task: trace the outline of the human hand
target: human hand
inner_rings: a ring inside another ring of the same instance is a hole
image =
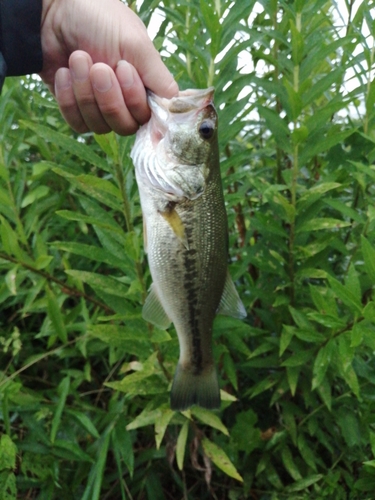
[[[126,135],[134,133],[140,124],[145,123],[151,115],[147,102],[145,86],[158,95],[170,98],[178,93],[178,87],[153,45],[142,22],[131,10],[118,0],[43,0],[43,6],[41,34],[44,66],[40,74],[43,80],[55,95],[63,116],[70,126],[78,132],[93,131],[97,133],[105,133],[113,130],[119,134]]]

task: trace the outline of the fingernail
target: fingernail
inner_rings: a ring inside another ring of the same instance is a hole
[[[134,79],[133,70],[131,66],[128,62],[124,60],[120,60],[117,65],[117,71],[116,71],[118,78],[121,87],[126,89],[132,87],[134,84]]]
[[[77,58],[73,60],[71,67],[72,73],[74,80],[75,80],[79,82],[83,82],[87,80],[89,76],[89,67],[86,59],[81,57]]]
[[[58,71],[57,72],[55,78],[55,89],[56,93],[59,90],[64,90],[70,88],[72,83],[70,71],[66,68],[63,68]]]
[[[97,68],[93,74],[92,76],[93,80],[93,85],[96,90],[100,92],[105,92],[109,91],[112,87],[113,86],[111,76],[107,70],[103,69]]]

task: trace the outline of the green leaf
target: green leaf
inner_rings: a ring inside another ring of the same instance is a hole
[[[322,474],[314,474],[302,479],[297,481],[293,484],[287,487],[286,490],[289,493],[298,492],[296,491],[301,491],[318,482],[322,479],[323,479],[324,475]]]
[[[22,201],[21,206],[23,208],[24,208],[38,200],[48,195],[48,194],[50,190],[47,186],[41,185],[40,185],[26,195]]]
[[[257,108],[261,118],[265,120],[267,128],[270,130],[278,144],[287,152],[291,150],[291,146],[289,138],[290,132],[288,127],[285,121],[273,110],[259,104]]]
[[[288,325],[283,325],[280,340],[279,356],[281,357],[289,345],[292,339],[295,334],[295,327]]]
[[[21,241],[16,231],[14,231],[6,219],[0,216],[0,237],[2,241],[3,247],[7,254],[15,256],[19,261],[24,262],[28,264],[33,265],[32,261],[26,252],[24,252],[20,245]]]
[[[53,256],[49,255],[39,255],[36,260],[35,263],[35,267],[37,270],[41,270],[46,268],[53,260]]]
[[[10,437],[5,433],[0,436],[0,471],[7,469],[14,469],[16,465],[16,461],[17,447]]]
[[[13,472],[4,471],[0,471],[0,490],[2,494],[2,500],[16,500],[17,496],[17,492],[16,477]]]
[[[330,381],[325,377],[317,388],[317,391],[320,397],[328,409],[330,411],[331,411],[332,405],[332,391]]]
[[[55,330],[58,337],[64,345],[68,340],[66,327],[64,322],[64,318],[60,306],[54,293],[50,287],[46,286],[47,304],[47,310],[49,318]]]
[[[183,469],[183,466],[184,458],[189,427],[189,420],[187,419],[182,426],[179,434],[177,439],[176,450],[176,457],[177,465],[180,471],[184,470]]]
[[[106,154],[108,156],[117,162],[119,154],[118,148],[117,135],[113,132],[109,132],[111,133],[101,135],[95,134],[94,135],[95,140]]]
[[[99,247],[87,244],[80,243],[74,242],[67,242],[55,241],[50,243],[50,247],[58,249],[67,252],[82,256],[87,258],[87,259],[105,263],[112,267],[117,267],[125,271],[129,271],[129,266],[125,259],[125,254],[123,260],[112,254],[109,251]]]
[[[100,436],[95,426],[92,421],[88,416],[81,412],[76,410],[67,409],[66,412],[68,415],[72,415],[81,425],[87,432],[96,438],[99,438]]]
[[[202,446],[205,453],[212,462],[221,470],[226,474],[231,477],[243,483],[243,480],[241,476],[222,448],[208,439],[209,438],[204,437],[202,441]]]
[[[294,65],[297,66],[300,64],[304,55],[304,39],[302,33],[297,29],[296,25],[293,20],[290,20],[291,39],[292,51],[292,60]]]
[[[302,311],[292,307],[293,306],[289,306],[289,310],[292,316],[294,321],[298,327],[302,330],[308,331],[314,329],[312,325],[309,321],[307,316]]]
[[[284,366],[289,367],[294,367],[304,365],[311,360],[314,354],[315,350],[313,349],[309,349],[307,350],[301,351],[291,356],[287,359],[280,365]]]
[[[295,481],[302,479],[301,473],[300,472],[297,466],[294,461],[290,448],[288,446],[284,446],[282,449],[281,454],[282,461],[286,469],[291,476]]]
[[[54,452],[60,455],[64,458],[86,462],[90,462],[93,463],[94,461],[91,456],[84,452],[76,443],[65,440],[60,440],[56,439],[54,442]]]
[[[125,426],[124,420],[119,419],[112,433],[112,443],[115,453],[117,457],[122,459],[128,470],[131,477],[133,476],[134,468],[134,452],[131,437]],[[121,463],[121,473],[123,473],[123,466]]]
[[[341,407],[338,412],[337,417],[337,422],[341,429],[344,438],[347,444],[350,448],[360,444],[362,439],[361,434],[360,428],[358,422],[358,416],[349,408]]]
[[[112,324],[108,325],[88,325],[88,333],[93,336],[112,346],[114,346],[126,349],[127,342],[130,340],[140,342],[145,342],[149,343],[149,339],[147,326],[141,318],[129,319],[125,318],[125,326],[116,325]]]
[[[340,212],[343,216],[361,224],[364,223],[364,218],[365,220],[364,214],[360,213],[351,207],[347,206],[347,204],[337,199],[332,199],[328,198],[323,200],[325,204],[334,209]]]
[[[99,177],[96,177],[90,174],[82,174],[77,176],[57,166],[52,168],[53,172],[67,179],[72,185],[85,193],[85,195],[90,196],[96,199],[100,202],[116,210],[121,211],[121,195],[119,190],[113,183]]]
[[[248,392],[250,392],[252,398],[268,390],[279,382],[280,375],[274,374],[272,374],[261,380],[251,388]]]
[[[220,389],[220,393],[221,401],[233,402],[238,400],[234,395],[229,393],[222,389]]]
[[[313,312],[312,313],[308,313],[308,318],[328,328],[332,329],[336,329],[345,327],[346,323],[345,319],[340,319],[335,316],[332,316],[328,314],[321,314]]]
[[[362,344],[364,334],[363,330],[363,326],[360,321],[360,323],[355,324],[352,329],[349,333],[351,334],[351,340],[350,347],[357,347]]]
[[[170,422],[170,421],[175,414],[175,412],[169,408],[163,408],[161,418],[156,421],[155,424],[155,437],[156,445],[157,449],[159,449],[166,430]]]
[[[328,276],[328,281],[333,291],[337,297],[339,299],[346,305],[348,306],[353,313],[361,314],[362,310],[361,297],[356,295],[355,292],[350,289],[346,286],[342,285],[339,281],[331,276]]]
[[[300,93],[294,89],[294,86],[284,77],[283,82],[284,86],[287,92],[288,99],[284,103],[286,110],[291,121],[296,121],[301,113],[303,105]]]
[[[58,389],[59,395],[59,399],[52,421],[50,436],[51,443],[54,443],[57,433],[58,429],[60,425],[63,411],[65,407],[66,400],[69,392],[70,386],[70,377],[65,377],[61,382]]]
[[[317,343],[321,343],[325,341],[326,337],[321,333],[313,329],[308,330],[296,329],[295,330],[295,336],[301,340],[305,341],[306,342]],[[308,314],[308,318],[312,315]]]
[[[300,197],[297,203],[299,204],[304,204],[312,198],[315,200],[316,198],[320,198],[322,194],[324,194],[341,186],[341,184],[336,182],[323,182],[316,184],[303,193]]]
[[[150,341],[153,343],[160,343],[169,342],[172,338],[170,334],[165,330],[161,330],[154,327],[152,331],[152,336],[151,334]]]
[[[287,372],[287,376],[288,382],[292,396],[294,396],[295,395],[299,377],[301,370],[302,369],[298,366],[294,367],[295,366],[290,366],[286,368]]]
[[[223,357],[223,361],[224,369],[225,373],[229,380],[232,385],[236,391],[238,390],[237,369],[232,357],[228,354],[230,353],[225,353]]]
[[[365,319],[371,322],[375,322],[375,302],[372,301],[367,303],[363,311],[363,315]]]
[[[345,380],[348,385],[353,393],[357,398],[360,402],[362,400],[361,395],[361,390],[357,375],[353,367],[354,366],[350,366],[346,369],[345,376]]]
[[[159,420],[162,416],[162,411],[160,408],[155,410],[144,410],[131,422],[126,426],[126,430],[132,430],[152,424],[155,424],[157,420]]]
[[[314,138],[310,135],[311,140],[306,142],[305,146],[300,156],[300,161],[302,165],[308,162],[308,160],[320,153],[327,151],[332,148],[336,145],[342,142],[347,138],[353,134],[354,130],[355,129],[351,129],[339,132],[335,131],[332,126],[332,133],[326,137]]]
[[[321,77],[315,82],[307,92],[303,94],[303,99],[304,107],[311,103],[316,99],[317,99],[327,90],[334,84],[337,83],[338,79],[342,76],[343,68],[339,67],[328,73],[328,74]]]
[[[202,422],[207,425],[220,431],[225,435],[229,436],[228,429],[224,425],[218,416],[211,411],[204,408],[197,406],[191,407],[191,413],[196,417]]]
[[[139,396],[140,395],[146,395],[161,394],[167,392],[167,382],[157,375],[149,375],[144,377],[141,383],[138,378],[134,378],[130,375],[118,382],[109,382],[104,385],[111,388],[117,391],[123,392],[129,395]]]
[[[97,459],[95,463],[92,467],[89,475],[88,482],[87,486],[82,496],[82,500],[99,500],[101,495],[101,490],[109,445],[111,434],[107,431],[105,435],[101,438],[100,446],[98,446],[98,454]]]
[[[316,389],[320,385],[324,378],[328,367],[330,364],[334,351],[337,347],[334,340],[330,340],[327,344],[320,349],[315,360],[313,370],[312,390]]]
[[[116,233],[119,235],[123,235],[125,234],[118,224],[113,220],[108,219],[105,221],[101,220],[98,218],[86,215],[81,213],[68,210],[59,210],[55,213],[65,219],[75,221],[83,222],[97,226],[104,229],[107,229]]]
[[[210,34],[211,38],[211,43],[209,44],[209,48],[212,58],[215,58],[219,51],[221,34],[220,14],[215,7],[220,6],[220,1],[219,3],[215,1],[211,0],[200,0],[200,10],[203,16],[205,24]]]
[[[78,141],[66,135],[56,131],[49,127],[31,122],[20,120],[20,124],[29,128],[46,140],[56,145],[65,151],[82,159],[88,163],[96,166],[102,170],[107,171],[109,170],[108,165],[104,158],[99,157],[92,149],[85,144]]]
[[[69,275],[88,284],[94,288],[100,289],[106,293],[120,297],[128,298],[128,287],[115,278],[110,277],[91,272],[68,269],[65,272]]]
[[[296,231],[300,233],[302,232],[324,230],[337,230],[351,225],[351,222],[346,222],[339,219],[327,218],[315,218],[300,225],[298,225]]]
[[[315,471],[317,468],[318,457],[315,455],[314,451],[311,446],[311,443],[306,440],[302,432],[301,434],[301,431],[298,435],[297,443],[298,449],[307,465]]]
[[[5,282],[9,290],[12,295],[17,295],[17,290],[16,281],[18,269],[18,266],[14,266],[16,267],[13,267],[6,273],[5,278]]]
[[[365,264],[365,269],[369,276],[372,282],[375,284],[375,249],[364,236],[361,236],[361,245],[362,253]]]

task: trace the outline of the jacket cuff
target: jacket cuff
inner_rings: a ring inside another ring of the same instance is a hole
[[[42,7],[42,0],[0,0],[0,50],[7,66],[6,76],[18,76],[28,74],[42,71],[43,61],[40,32]]]

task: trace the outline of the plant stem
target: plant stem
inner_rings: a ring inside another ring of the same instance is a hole
[[[208,87],[212,86],[214,82],[215,69],[215,65],[214,60],[211,56],[210,63],[208,76],[207,85]]]
[[[130,203],[129,202],[125,188],[125,183],[122,166],[121,166],[119,161],[115,161],[115,169],[117,180],[118,186],[120,190],[122,199],[123,213],[125,219],[126,227],[127,232],[131,232],[134,228],[132,223]]]
[[[370,96],[372,79],[372,74],[374,65],[375,53],[375,44],[374,44],[371,50],[368,71],[366,99],[366,102],[369,96]],[[363,128],[366,135],[368,134],[369,118],[369,116],[372,111],[369,107],[367,103],[366,104],[366,112],[365,114]]]
[[[290,223],[289,246],[289,266],[290,288],[290,296],[291,304],[294,305],[295,293],[295,271],[294,273],[295,261],[294,257],[295,249],[294,247],[295,243],[295,220],[296,214],[297,192],[297,184],[299,172],[299,147],[297,142],[296,142],[293,149],[292,164],[292,175],[290,191],[291,195],[291,202],[293,209],[293,215]],[[299,73],[300,69],[299,64],[296,64],[293,69],[293,88],[295,93],[299,93]],[[299,33],[301,32],[302,24],[302,15],[300,11],[296,15],[296,27]],[[299,124],[296,117],[293,122],[293,130],[296,130]]]
[[[193,80],[192,70],[191,65],[191,56],[190,52],[187,51],[186,54],[186,67],[189,78]],[[187,35],[189,33],[190,25],[190,8],[187,8],[186,13],[186,21],[185,23],[186,29],[185,31]]]
[[[12,186],[7,169],[5,164],[4,149],[0,146],[0,163],[5,167],[3,168],[7,171],[5,180],[10,201],[11,201],[11,208],[13,212],[17,232],[22,243],[26,248],[29,253],[30,251],[27,239],[17,206],[12,188]]]
[[[123,213],[126,225],[126,229],[128,233],[133,232],[134,228],[132,221],[131,212],[131,208],[126,191],[122,165],[121,165],[119,160],[115,162],[115,171],[117,179],[118,186],[120,190],[122,199]],[[147,295],[146,286],[144,280],[142,267],[141,263],[138,259],[134,261],[137,276],[139,281],[142,287],[142,299],[144,303]]]
[[[282,150],[276,141],[276,182],[281,185],[283,181],[282,174]],[[273,42],[273,56],[275,61],[277,61],[279,52],[279,41],[275,38]],[[277,5],[275,5],[273,20],[273,28],[276,33],[278,29],[278,23],[277,18],[278,12]],[[278,64],[274,64],[274,83],[278,82],[279,78],[279,69]],[[282,109],[280,98],[276,95],[276,111],[279,116]]]

